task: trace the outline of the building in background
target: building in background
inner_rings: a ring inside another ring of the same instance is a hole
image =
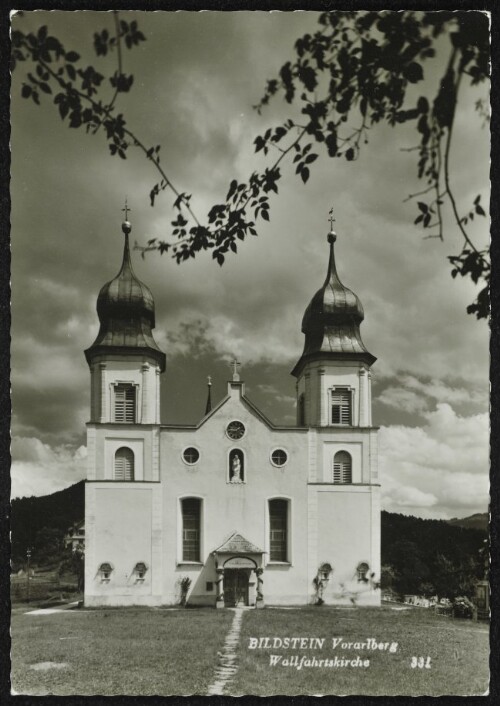
[[[130,222],[121,225],[125,238],[122,266],[117,276],[102,288],[96,301],[100,327],[96,340],[85,353],[90,370],[91,389],[90,420],[87,426],[88,469],[85,506],[85,605],[156,605],[177,603],[187,594],[188,603],[217,606],[324,603],[380,604],[380,492],[377,463],[377,430],[371,419],[371,367],[375,360],[362,343],[359,328],[364,316],[359,298],[342,284],[336,271],[333,229],[329,234],[329,260],[325,282],[312,299],[301,322],[306,345],[292,373],[296,377],[297,421],[295,427],[273,425],[247,397],[235,360],[226,395],[214,408],[209,397],[205,416],[195,425],[160,424],[160,376],[165,372],[166,358],[154,340],[155,313],[152,293],[133,273],[129,248]]]

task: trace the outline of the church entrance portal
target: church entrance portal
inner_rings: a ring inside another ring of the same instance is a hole
[[[226,569],[224,573],[224,607],[249,606],[249,579],[250,569]]]

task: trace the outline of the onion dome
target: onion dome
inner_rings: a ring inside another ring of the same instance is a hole
[[[366,348],[361,338],[359,328],[364,316],[362,304],[356,294],[342,284],[337,273],[335,259],[334,245],[337,235],[332,231],[327,235],[330,246],[330,254],[327,274],[324,284],[314,295],[304,313],[301,330],[305,335],[305,342],[303,354],[291,374],[298,376],[305,361],[313,359],[361,360],[370,365],[377,359]]]
[[[127,220],[121,225],[125,237],[122,266],[117,276],[102,287],[97,300],[97,311],[100,323],[100,329],[96,339],[90,348],[84,351],[89,364],[95,355],[115,353],[121,355],[144,354],[152,356],[159,364],[162,372],[165,368],[165,355],[158,347],[152,333],[155,326],[155,315],[154,300],[150,289],[136,277],[131,264],[129,241],[129,235],[131,231],[131,225]]]

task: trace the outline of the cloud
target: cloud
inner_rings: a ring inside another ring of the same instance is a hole
[[[377,398],[379,402],[404,411],[412,413],[422,413],[428,409],[428,404],[423,398],[413,391],[398,387],[388,387],[383,391],[381,395]]]
[[[426,423],[421,427],[394,426],[380,428],[380,455],[379,462],[384,508],[394,512],[401,511],[419,516],[450,517],[486,511],[488,503],[488,419],[487,414],[459,417],[448,404],[440,403],[435,410],[424,412]]]
[[[60,446],[52,447],[33,437],[13,437],[11,452],[13,461],[11,469],[12,487],[11,493],[13,497],[46,495],[57,491],[69,486],[85,478],[86,472],[87,449],[84,445],[77,448],[66,446]]]
[[[236,355],[250,374],[257,397],[270,399],[270,413],[293,422],[290,406],[294,385],[287,372],[302,352],[301,318],[309,301],[324,280],[328,257],[326,239],[327,213],[334,200],[337,222],[337,262],[341,279],[361,297],[366,315],[361,334],[369,350],[379,358],[374,371],[381,381],[380,423],[412,421],[401,414],[425,415],[427,424],[421,437],[407,427],[393,428],[392,437],[397,444],[413,443],[412,452],[424,466],[433,459],[418,450],[433,440],[433,457],[455,457],[459,443],[449,426],[454,424],[472,440],[457,418],[429,417],[436,403],[447,403],[471,420],[470,402],[485,411],[488,364],[488,329],[464,312],[478,288],[463,278],[451,279],[448,257],[461,248],[457,229],[447,228],[445,242],[423,240],[412,224],[415,204],[401,202],[409,191],[417,191],[416,154],[399,150],[414,143],[413,126],[376,126],[356,162],[319,157],[306,187],[283,160],[279,196],[271,196],[271,223],[258,222],[259,237],[238,242],[238,255],[229,255],[222,269],[205,252],[178,267],[168,256],[133,257],[135,272],[152,289],[156,304],[156,339],[168,356],[164,408],[171,406],[173,419],[197,417],[205,400],[204,375],[223,369],[222,363]],[[148,237],[167,238],[173,217],[172,200],[166,191],[151,209],[147,195],[157,179],[149,164],[131,149],[125,161],[110,157],[102,132],[94,137],[62,125],[52,102],[43,98],[39,107],[20,97],[26,66],[12,76],[12,179],[13,375],[14,432],[58,449],[81,434],[88,414],[89,376],[82,350],[93,342],[99,326],[94,306],[100,287],[119,272],[122,251],[121,210],[126,193],[132,208],[133,240],[144,243]],[[161,163],[180,192],[193,193],[192,203],[202,220],[212,204],[223,202],[231,178],[244,178],[269,163],[254,152],[253,139],[288,116],[290,106],[278,96],[260,116],[250,107],[259,101],[266,83],[291,56],[296,37],[316,30],[318,13],[216,12],[204,13],[124,13],[137,20],[148,41],[124,54],[127,72],[135,75],[133,91],[119,96],[117,107],[147,145],[161,144]],[[452,164],[468,166],[453,173],[459,203],[469,203],[479,190],[487,202],[489,169],[488,133],[471,130],[474,101],[464,91],[471,108],[457,107]],[[42,24],[101,72],[114,71],[116,56],[95,59],[90,40],[94,31],[113,26],[110,13],[42,11],[15,18],[14,25],[35,33]],[[474,237],[487,242],[488,220],[474,219]],[[258,390],[258,384],[273,385],[277,393]],[[273,375],[258,378],[267,365],[273,366]],[[477,428],[478,441],[487,449],[484,432]],[[441,439],[429,435],[442,424]],[[474,463],[464,448],[464,459]]]

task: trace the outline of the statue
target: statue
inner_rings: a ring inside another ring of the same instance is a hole
[[[242,483],[241,474],[241,463],[239,455],[235,454],[233,457],[231,467],[231,483]]]

